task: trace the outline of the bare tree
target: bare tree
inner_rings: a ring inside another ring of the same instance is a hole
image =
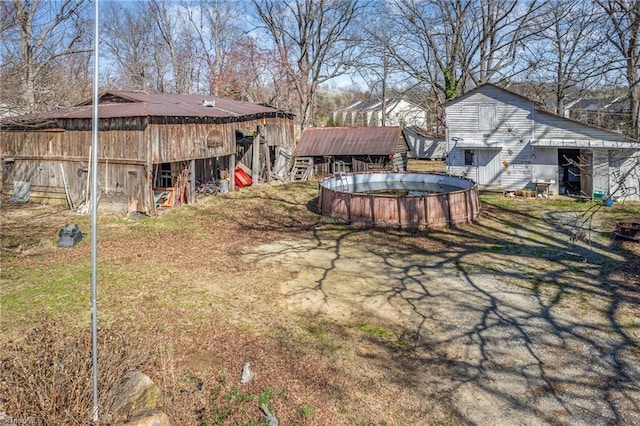
[[[454,98],[465,91],[467,84],[481,84],[497,77],[508,78],[516,73],[519,62],[519,54],[527,40],[534,32],[530,24],[539,7],[536,0],[521,3],[516,0],[421,0],[396,0],[392,9],[396,27],[403,35],[396,49],[396,57],[404,70],[418,81],[422,81],[438,92],[443,100]]]
[[[628,96],[631,114],[630,125],[630,134],[636,139],[640,138],[640,0],[596,0],[597,4],[602,8],[609,20],[608,37],[611,44],[619,54],[620,69],[623,71],[629,91]]]
[[[129,5],[115,2],[108,2],[103,13],[102,36],[101,41],[104,45],[113,63],[113,72],[117,77],[110,83],[123,89],[136,90],[152,90],[163,91],[165,70],[162,69],[165,59],[160,57],[160,53],[154,48],[154,29],[153,22],[148,15],[148,9],[140,4]]]
[[[147,2],[134,2],[128,3],[108,2],[104,14],[103,42],[115,64],[113,72],[118,76],[114,83],[120,87],[137,90],[173,93],[190,93],[197,89],[200,77],[197,38],[188,22],[183,9],[176,4],[162,0],[152,0]]]
[[[552,0],[542,6],[541,15],[535,18],[535,24],[544,30],[534,35],[526,47],[526,80],[541,82],[538,86],[540,99],[544,99],[548,91],[552,91],[554,102],[554,112],[560,115],[564,115],[566,99],[579,99],[600,83],[611,65],[608,49],[603,48],[607,41],[600,30],[603,26],[602,15],[598,13],[597,6],[592,3],[579,0]]]
[[[288,79],[273,49],[266,46],[253,36],[247,28],[245,4],[223,0],[201,0],[197,3],[187,1],[183,5],[184,15],[189,23],[188,28],[195,38],[198,52],[196,62],[202,71],[199,85],[213,95],[254,102],[266,103],[285,109],[290,108]]]
[[[509,78],[518,73],[521,62],[521,53],[531,36],[544,29],[544,25],[531,25],[540,10],[541,1],[533,0],[524,2],[516,0],[484,0],[479,2],[471,2],[475,6],[470,9],[468,31],[465,32],[462,42],[462,54],[461,62],[464,72],[475,85],[488,82],[497,75],[503,78]]]
[[[197,3],[197,7],[190,3],[183,5],[186,15],[197,40],[200,51],[199,59],[206,70],[205,76],[208,92],[217,96],[225,96],[224,85],[224,68],[229,63],[232,56],[248,42],[249,38],[240,24],[242,20],[242,15],[237,3],[223,0],[201,0]]]
[[[13,94],[9,97],[18,101],[15,106],[31,113],[49,106],[40,102],[43,94],[56,92],[55,78],[46,82],[45,74],[53,75],[60,70],[58,66],[63,58],[88,52],[87,44],[91,35],[85,31],[87,24],[83,20],[82,12],[86,4],[85,0],[52,0],[48,1],[32,0],[15,0],[11,2],[3,1],[0,10],[2,14],[0,29],[2,30],[2,41],[0,58],[2,58],[1,69],[3,77],[2,94]],[[58,98],[64,98],[64,94],[56,93]]]
[[[154,25],[154,30],[158,37],[154,40],[156,51],[163,52],[167,62],[166,67],[170,74],[169,79],[171,83],[171,87],[163,87],[164,91],[179,93],[191,93],[196,85],[196,71],[197,67],[195,49],[195,38],[192,32],[187,29],[178,8],[164,0],[150,0],[147,5],[150,17]]]
[[[466,76],[462,72],[459,63],[463,48],[462,43],[465,23],[472,3],[452,2],[445,0],[420,1],[406,0],[396,0],[391,9],[392,16],[396,30],[399,34],[398,42],[394,51],[396,59],[406,73],[422,84],[439,93],[442,101],[456,97],[463,90]]]
[[[387,121],[386,112],[387,98],[390,90],[394,85],[395,79],[403,78],[397,74],[400,68],[395,59],[394,50],[397,34],[389,23],[385,13],[386,8],[381,8],[363,27],[363,37],[357,57],[354,62],[358,74],[369,86],[370,94],[379,96],[382,106],[381,125],[385,126]]]
[[[302,130],[315,122],[316,97],[319,85],[334,77],[345,73],[355,49],[353,29],[357,19],[367,9],[367,4],[360,0],[298,0],[285,2],[278,0],[252,0],[258,14],[278,52],[280,61],[298,98],[297,112]]]
[[[295,98],[292,94],[285,69],[280,63],[277,53],[267,47],[262,46],[260,42],[252,37],[246,37],[237,42],[232,52],[230,52],[222,67],[217,82],[219,89],[219,95],[245,101],[268,104],[284,110],[292,110],[295,106]]]

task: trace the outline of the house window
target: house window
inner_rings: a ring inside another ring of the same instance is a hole
[[[479,107],[479,123],[478,121],[480,131],[492,131],[496,129],[496,122],[497,124],[496,115],[496,104],[480,104]]]
[[[473,165],[474,163],[474,152],[475,151],[466,149],[465,151],[464,149],[464,164],[468,166]]]

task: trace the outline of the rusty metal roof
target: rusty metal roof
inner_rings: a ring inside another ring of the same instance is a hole
[[[279,113],[285,114],[280,110],[258,104],[204,95],[188,94],[149,94],[137,92],[108,91],[100,94],[99,107],[99,118],[147,117],[211,117],[220,119],[253,116],[272,116]],[[62,119],[87,119],[93,117],[92,104],[92,99],[80,104],[80,105],[22,117],[13,117],[14,120],[25,120],[32,121]]]
[[[401,126],[395,127],[341,127],[319,128],[309,128],[304,131],[297,145],[296,152],[297,157],[310,156],[330,156],[353,155],[391,155],[397,152],[398,142],[404,137]]]

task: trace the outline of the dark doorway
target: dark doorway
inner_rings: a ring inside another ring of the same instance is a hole
[[[581,189],[581,171],[580,166],[581,162],[579,149],[559,149],[558,152],[559,178],[559,194],[564,195],[580,195]]]

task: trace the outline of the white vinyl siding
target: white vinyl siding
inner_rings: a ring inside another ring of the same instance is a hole
[[[590,170],[589,176],[590,184],[589,190],[593,192],[602,192],[606,194],[609,192],[609,156],[607,151],[603,150],[593,150],[589,155],[591,162],[589,166]]]
[[[606,190],[621,193],[630,200],[640,200],[640,172],[631,176],[625,175],[630,171],[626,158],[640,154],[637,144],[621,135],[536,110],[532,101],[496,86],[489,84],[480,87],[446,104],[446,114],[448,138],[447,172],[456,175],[463,174],[475,180],[479,185],[502,190],[514,190],[533,186],[533,180],[554,180],[553,192],[557,193],[559,181],[558,149],[581,149],[589,152],[592,160],[593,173],[583,182],[589,187],[589,192]],[[464,150],[474,150],[474,166],[464,165]],[[609,181],[603,176],[608,164],[610,172]]]
[[[452,105],[445,107],[450,139],[456,137],[464,140],[464,147],[475,144],[499,147],[513,145],[521,140],[526,143],[531,139],[532,123],[531,103],[524,102],[521,98],[493,87],[483,87],[478,91],[458,102],[453,101]]]
[[[609,193],[615,199],[623,198],[640,199],[640,153],[636,152],[632,154],[629,150],[622,150],[615,154],[611,154],[610,159],[610,177]]]
[[[532,178],[532,166],[531,149],[529,145],[525,147],[517,150],[511,148],[500,150],[500,160],[504,169],[501,174],[500,183],[501,187],[509,189],[521,189],[530,185]]]
[[[500,161],[500,152],[497,150],[484,149],[477,151],[477,162],[478,168],[477,177],[478,181],[483,181],[482,186],[496,187],[500,187],[501,174],[502,174],[504,167]]]
[[[534,147],[532,156],[533,166],[533,178],[539,180],[548,180],[555,182],[549,186],[549,191],[552,194],[559,194],[559,183],[560,179],[558,161],[558,148],[542,148]]]

